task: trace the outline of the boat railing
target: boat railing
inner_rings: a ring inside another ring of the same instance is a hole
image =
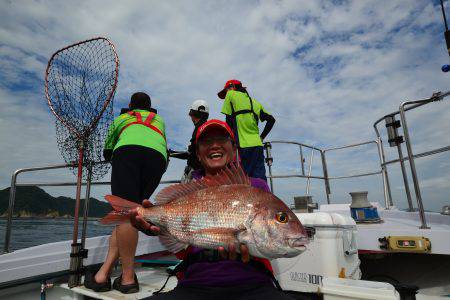
[[[428,104],[434,103],[445,99],[450,95],[450,91],[445,92],[439,92],[435,93],[429,98],[419,100],[402,102],[399,107],[399,110],[386,115],[375,122],[373,126],[381,149],[382,158],[381,167],[385,173],[385,180],[389,183],[387,172],[387,165],[396,163],[400,163],[406,197],[407,197],[409,211],[414,211],[411,194],[409,187],[408,179],[404,162],[405,160],[409,160],[410,169],[421,223],[421,229],[429,229],[426,220],[419,182],[415,165],[415,159],[445,152],[450,150],[450,146],[441,147],[417,154],[414,154],[406,118],[406,112]],[[390,161],[385,160],[384,150],[378,125],[382,121],[386,121],[386,127],[393,128],[388,132],[389,142],[392,147],[397,147],[398,158]],[[405,145],[407,152],[407,157],[403,156],[401,145],[404,139]],[[396,128],[403,128],[403,137],[397,134]],[[400,115],[400,120],[395,120],[396,115]]]
[[[338,147],[323,149],[294,141],[269,141],[264,144],[266,156],[266,163],[268,168],[270,187],[273,193],[273,179],[280,178],[291,178],[296,177],[308,179],[307,188],[307,196],[309,191],[308,187],[310,179],[319,179],[324,180],[325,190],[328,205],[330,202],[330,180],[376,175],[381,174],[383,182],[383,186],[385,205],[386,210],[393,206],[392,195],[390,185],[387,166],[391,164],[399,163],[402,173],[406,196],[408,203],[408,209],[411,213],[415,211],[413,205],[404,161],[409,161],[411,174],[416,198],[421,225],[420,229],[429,229],[426,220],[419,182],[415,165],[415,159],[429,156],[445,152],[450,150],[450,146],[446,146],[415,154],[413,151],[405,112],[409,111],[425,105],[440,101],[450,96],[450,91],[434,93],[430,98],[412,101],[406,101],[400,104],[399,110],[386,115],[375,122],[374,127],[376,135],[376,140],[372,141],[364,142]],[[326,152],[362,146],[371,143],[376,144],[378,152],[380,164],[380,170],[365,173],[332,177],[328,176],[328,167],[326,161]],[[272,171],[273,160],[272,153],[272,144],[277,143],[299,145],[301,168],[301,174],[272,175]],[[385,121],[388,129],[388,142],[393,147],[397,147],[398,159],[386,160],[383,141],[378,126],[381,121]],[[318,151],[321,156],[323,173],[320,177],[311,175],[311,170],[313,151]],[[310,160],[309,173],[305,174],[304,167],[303,148],[308,148],[312,150]],[[407,153],[407,157],[403,156],[401,144],[404,140]],[[398,135],[397,128],[401,127],[403,131],[403,136]],[[400,115],[400,120],[395,120],[396,115]]]
[[[345,179],[377,175],[382,174],[382,169],[378,170],[354,174],[350,174],[339,176],[329,176],[328,167],[326,159],[326,153],[346,149],[364,146],[373,144],[377,146],[377,150],[379,151],[378,142],[374,140],[356,143],[343,146],[322,149],[317,147],[294,141],[281,140],[269,141],[264,144],[266,155],[266,163],[268,167],[268,177],[271,190],[274,193],[274,189],[273,185],[274,179],[287,178],[304,178],[307,180],[306,187],[306,195],[309,195],[310,189],[310,179],[318,179],[323,180],[328,205],[331,203],[330,198],[331,191],[330,184],[331,180]],[[272,171],[273,158],[272,155],[272,144],[286,144],[299,146],[300,173],[285,174],[279,175],[280,174],[274,175]],[[312,175],[312,168],[315,152],[318,152],[320,156],[322,167],[322,175]],[[305,167],[304,148],[311,150],[309,158],[308,171],[305,175]],[[386,207],[389,207],[387,195],[390,193],[387,190],[385,194],[385,203]],[[388,188],[386,185],[385,190]]]
[[[19,169],[14,172],[12,176],[9,197],[9,203],[7,213],[7,218],[5,230],[5,236],[3,253],[10,253],[10,246],[12,226],[12,220],[14,211],[16,192],[17,187],[22,186],[53,187],[72,186],[76,186],[77,182],[36,182],[18,183],[17,180],[19,174],[31,172],[57,169],[72,168],[78,166],[75,164],[59,164],[53,165],[39,167],[25,168]],[[89,174],[88,173],[88,178],[82,185],[86,186],[86,191],[83,221],[82,233],[81,237],[82,249],[84,249],[84,244],[86,236],[86,229],[89,209],[90,189],[91,185],[110,185],[110,181],[95,181],[91,182]],[[164,184],[180,183],[180,180],[166,180],[159,183]],[[105,161],[97,162],[94,164],[110,163]]]
[[[411,140],[406,119],[406,111],[415,109],[424,105],[440,101],[446,98],[450,95],[450,91],[434,93],[430,98],[412,101],[406,101],[400,104],[399,110],[384,116],[376,121],[373,126],[377,137],[375,141],[369,141],[338,147],[324,149],[294,141],[269,141],[264,144],[266,155],[266,163],[268,167],[270,187],[272,192],[274,191],[273,184],[273,179],[280,178],[307,178],[307,194],[309,194],[310,179],[317,179],[324,180],[325,191],[328,203],[330,204],[330,180],[368,176],[381,174],[383,181],[385,208],[388,209],[393,205],[392,197],[387,168],[388,164],[400,163],[406,195],[408,202],[409,210],[414,212],[404,161],[409,161],[414,188],[421,224],[420,228],[424,229],[428,229],[415,163],[416,158],[424,157],[448,151],[450,150],[450,146],[433,149],[425,152],[414,154],[412,149]],[[326,161],[326,153],[332,151],[357,147],[372,143],[376,143],[380,161],[380,170],[378,171],[334,177],[328,176],[328,169]],[[39,183],[17,183],[17,176],[22,173],[29,172],[74,167],[73,164],[57,165],[20,169],[15,171],[12,176],[5,237],[4,252],[9,252],[10,246],[11,228],[12,218],[14,209],[16,186],[71,186],[77,184],[73,182]],[[294,174],[272,175],[272,169],[273,159],[271,154],[272,144],[291,144],[299,147],[300,168],[302,174]],[[384,120],[387,126],[393,128],[394,136],[390,133],[388,142],[393,146],[396,146],[399,158],[394,160],[386,161],[383,142],[377,125]],[[323,172],[322,176],[311,175],[314,151],[319,152],[321,159]],[[84,242],[86,231],[87,217],[89,201],[85,201],[84,218],[82,236],[82,245],[84,248]],[[90,188],[91,184],[95,185],[110,184],[110,182],[92,182],[88,179],[84,184],[86,187],[86,199],[90,199]],[[403,137],[397,135],[396,129],[402,126],[407,153],[407,157],[403,157],[401,145]],[[307,174],[305,174],[305,169],[304,148],[312,150]],[[161,184],[179,183],[179,180],[169,180],[167,181],[162,181]],[[400,115],[400,121],[395,120],[396,115]]]

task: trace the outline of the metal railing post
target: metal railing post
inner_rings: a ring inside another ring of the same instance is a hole
[[[421,222],[421,229],[430,229],[427,225],[422,200],[415,164],[412,150],[410,137],[409,134],[405,115],[404,106],[409,102],[404,102],[399,106],[400,117],[403,129],[406,147],[407,149],[413,182],[418,206],[419,214]]]
[[[306,187],[306,195],[309,195],[310,183],[310,178],[312,170],[313,159],[314,155],[314,149],[311,149],[311,155],[309,163],[308,171],[308,175]]]
[[[90,164],[87,171],[88,173],[86,185],[86,194],[84,204],[83,221],[82,228],[81,245],[81,249],[84,250],[85,248],[85,243],[87,228],[87,224],[89,209],[90,196],[90,192],[92,176],[92,167]]]
[[[403,180],[406,194],[408,203],[408,211],[412,212],[414,209],[413,205],[410,191],[404,162],[403,155],[401,147],[401,144],[397,144],[397,148],[399,157],[399,161],[402,173]]]
[[[304,159],[302,145],[299,145],[300,154],[300,158],[301,164],[302,175],[305,175],[304,163]]]
[[[10,252],[10,241],[12,224],[12,220],[14,209],[15,200],[16,186],[17,175],[21,172],[18,170],[13,173],[11,181],[10,193],[8,210],[7,215],[6,229],[4,245],[4,252],[6,253]]]
[[[392,196],[390,186],[388,174],[387,167],[385,164],[385,156],[384,152],[383,143],[379,132],[377,126],[378,120],[374,125],[374,129],[377,137],[376,141],[377,147],[380,163],[382,177],[383,189],[383,194],[385,202],[385,209],[390,209],[391,206],[393,206]]]
[[[324,178],[325,189],[327,200],[327,204],[330,204],[330,196],[329,196],[331,193],[329,181],[329,177],[328,175],[326,159],[325,155],[325,151],[320,150],[321,157],[323,170]]]
[[[271,155],[271,147],[272,147],[270,142],[267,142],[263,144],[266,152],[266,156],[265,161],[268,167],[269,173],[269,177],[270,189],[273,194],[274,192],[273,187],[272,168],[273,159]]]

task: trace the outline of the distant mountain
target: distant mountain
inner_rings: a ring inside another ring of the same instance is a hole
[[[38,187],[21,187],[16,188],[16,196],[14,208],[14,217],[74,217],[75,200],[71,198],[61,196],[56,198],[50,195],[40,188]],[[90,198],[89,207],[89,217],[93,217],[96,218],[105,216],[109,212],[111,211],[111,207],[108,203],[100,201],[94,198]],[[6,216],[7,211],[9,204],[9,194],[10,188],[0,190],[0,216]],[[79,215],[83,217],[84,205],[84,198],[80,202],[80,210]]]

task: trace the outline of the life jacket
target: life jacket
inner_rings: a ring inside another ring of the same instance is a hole
[[[231,116],[235,118],[238,115],[243,114],[252,113],[253,116],[257,124],[259,120],[257,115],[253,109],[253,102],[250,96],[246,93],[250,103],[250,109],[235,111],[234,107],[231,101],[230,102],[232,112]]]
[[[151,129],[159,134],[166,140],[166,139],[163,133],[155,126],[150,124],[156,115],[155,113],[151,112],[149,114],[146,119],[142,122],[142,117],[140,112],[130,111],[127,113],[131,116],[135,116],[137,120],[128,124],[123,127],[119,133],[119,137],[125,129],[132,125],[137,124],[143,125]]]

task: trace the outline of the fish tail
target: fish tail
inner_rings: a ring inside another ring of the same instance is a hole
[[[105,198],[110,204],[112,206],[113,210],[100,220],[101,224],[109,225],[114,224],[120,224],[130,222],[131,211],[136,208],[141,206],[136,203],[129,201],[113,195],[106,195]]]

